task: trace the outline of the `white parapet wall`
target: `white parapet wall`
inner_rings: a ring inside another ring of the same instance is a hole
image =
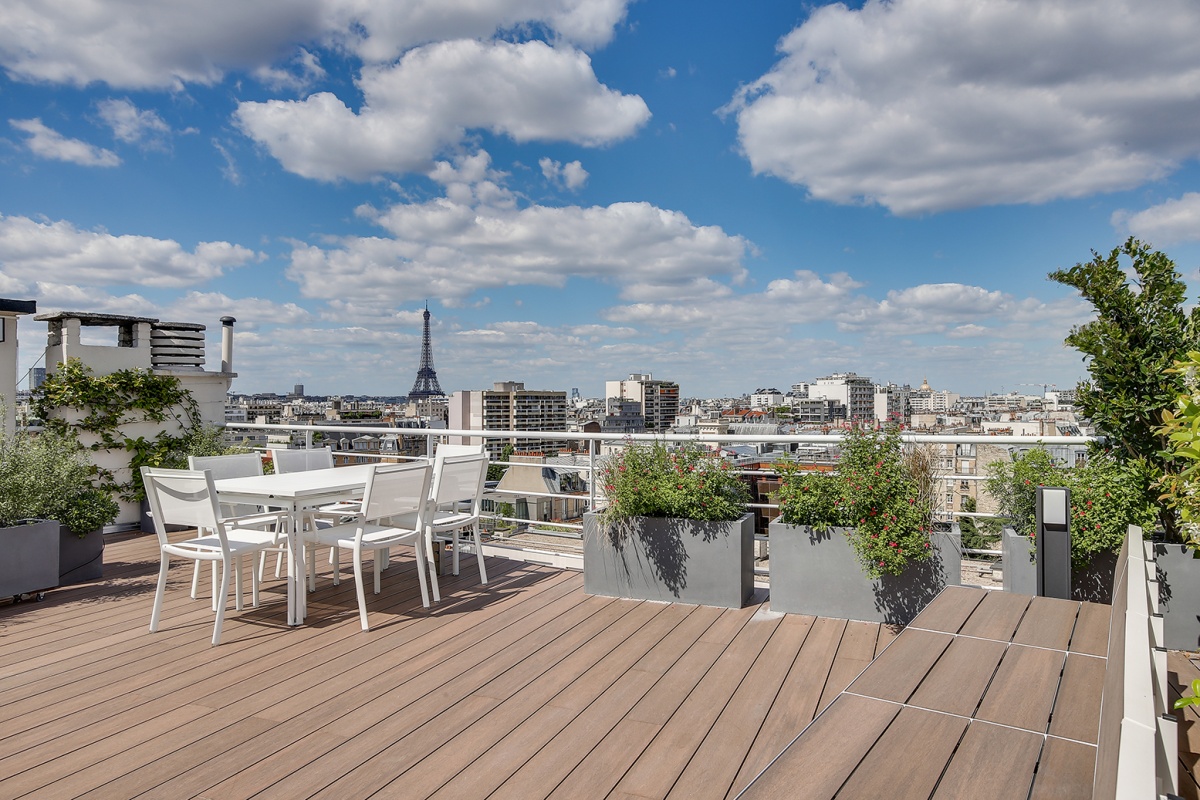
[[[223,426],[225,397],[236,373],[204,371],[204,324],[165,322],[152,318],[78,312],[56,312],[35,317],[49,326],[46,359],[47,377],[52,376],[68,358],[77,358],[95,374],[101,376],[127,369],[144,369],[177,378],[195,400],[202,424]],[[176,420],[169,418],[163,422],[133,421],[121,427],[120,436],[152,440],[162,431],[175,436],[183,429]],[[129,454],[119,450],[99,450],[94,455],[95,465],[112,472],[115,481],[121,483],[130,479]],[[140,505],[116,498],[121,506],[116,528],[137,526],[141,515]],[[116,343],[87,342],[84,331],[89,328],[116,328]],[[98,435],[80,434],[81,442],[87,447],[99,441]],[[71,413],[66,413],[63,418],[71,420]]]

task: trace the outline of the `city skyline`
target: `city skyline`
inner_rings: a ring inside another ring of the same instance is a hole
[[[302,382],[312,394],[402,395],[418,373],[425,302],[429,303],[438,380],[447,393],[508,380],[599,396],[605,382],[639,371],[679,383],[683,395],[730,396],[841,372],[977,395],[1033,384],[1072,388],[1087,370],[1062,337],[1089,316],[1086,303],[1045,276],[1138,235],[1173,256],[1195,297],[1200,265],[1200,48],[1200,8],[1184,0],[1025,3],[981,0],[968,15],[951,0],[903,0],[841,4],[496,0],[487,3],[361,4],[340,0],[156,4],[133,20],[116,0],[54,6],[13,0],[0,41],[0,297],[37,300],[39,312],[68,309],[196,322],[209,326],[209,365],[219,363],[218,319],[237,316],[234,391],[270,392]],[[21,320],[21,375],[39,361],[45,326]]]

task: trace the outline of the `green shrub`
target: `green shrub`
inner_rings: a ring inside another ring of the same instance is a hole
[[[600,515],[604,525],[638,516],[678,518],[706,521],[731,521],[740,518],[746,511],[749,495],[746,485],[725,460],[691,444],[671,451],[662,442],[630,444],[603,466],[599,479],[609,506]]]
[[[119,509],[108,493],[93,484],[94,469],[91,465],[87,453],[71,436],[51,431],[35,435],[20,432],[12,436],[0,435],[0,526],[8,526],[23,518],[53,519],[81,536],[111,523],[117,516]]]

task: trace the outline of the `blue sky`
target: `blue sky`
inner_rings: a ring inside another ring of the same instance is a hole
[[[679,381],[684,396],[735,395],[843,371],[968,393],[1074,385],[1085,369],[1062,337],[1089,317],[1085,303],[1045,277],[1135,235],[1168,252],[1194,287],[1200,262],[1200,7],[1188,0],[899,0],[850,4],[599,0],[441,0],[435,3],[352,0],[162,0],[133,14],[122,0],[6,0],[0,53],[0,297],[37,300],[39,310],[99,311],[206,323],[215,364],[221,315],[237,317],[236,390],[402,394],[416,379],[424,303],[432,311],[435,365],[444,390],[483,388],[500,379],[600,396],[605,382],[637,371]],[[44,340],[44,326],[22,320],[22,371],[35,364]]]

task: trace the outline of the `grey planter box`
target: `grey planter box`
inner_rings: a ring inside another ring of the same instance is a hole
[[[59,571],[59,523],[42,520],[22,525],[0,528],[0,597],[36,592],[57,586]]]
[[[934,554],[926,561],[911,563],[903,574],[870,579],[863,573],[859,560],[846,538],[844,527],[819,534],[809,527],[773,522],[769,525],[770,565],[770,603],[772,611],[902,625],[906,625],[947,586],[961,584],[961,537],[957,534],[934,533]]]
[[[65,526],[59,526],[59,585],[63,586],[98,580],[103,577],[103,563],[104,541],[103,535],[99,529],[88,533],[82,539]]]
[[[1189,650],[1200,650],[1200,559],[1193,558],[1191,549],[1181,544],[1154,543],[1159,590],[1160,610],[1164,618],[1164,633],[1165,645],[1168,649]]]
[[[1016,533],[1012,528],[1004,528],[1002,540],[1003,562],[1003,590],[1030,595],[1036,595],[1037,579],[1035,557],[1031,551],[1029,539]],[[1071,576],[1072,598],[1076,600],[1108,604],[1112,603],[1112,586],[1115,573],[1116,553],[1099,553],[1085,568],[1073,567]]]
[[[584,515],[584,568],[585,590],[588,594],[735,608],[743,607],[753,594],[753,514],[747,514],[734,522],[702,522],[693,520],[661,518],[638,518],[623,524],[623,538],[615,542],[611,531],[602,529],[596,513],[590,512]]]

